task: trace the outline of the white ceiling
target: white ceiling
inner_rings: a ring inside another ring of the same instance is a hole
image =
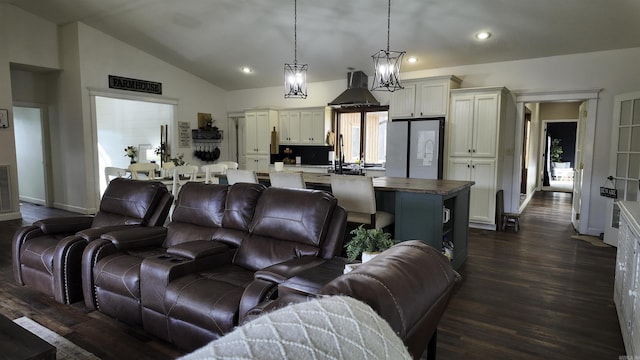
[[[277,86],[283,82],[283,65],[294,61],[293,25],[294,19],[294,0],[2,0],[58,24],[80,21],[201,77],[226,90]],[[407,56],[418,56],[417,64],[403,64],[402,72],[407,71],[633,47],[640,47],[640,0],[393,0],[391,6],[390,51],[407,51]],[[371,55],[387,46],[387,0],[298,0],[297,55],[299,63],[309,64],[308,82],[345,79],[349,67],[373,74]],[[494,35],[483,44],[473,39],[473,34],[480,30],[488,30]],[[242,65],[253,68],[254,72],[248,75],[240,72]]]

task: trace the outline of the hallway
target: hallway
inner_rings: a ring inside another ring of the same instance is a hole
[[[440,324],[438,338],[438,359],[616,359],[625,353],[613,299],[614,270],[616,249],[612,247],[596,247],[587,242],[570,238],[575,233],[570,222],[571,210],[571,193],[538,191],[520,217],[520,230],[517,234],[512,230],[498,232],[470,229],[468,259],[461,271],[464,280],[455,294]]]

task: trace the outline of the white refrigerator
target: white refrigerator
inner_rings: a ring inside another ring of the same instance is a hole
[[[442,157],[444,146],[444,118],[417,118],[415,119],[397,119],[387,124],[386,171],[386,177],[404,177],[428,179],[442,179],[443,173],[443,161]]]

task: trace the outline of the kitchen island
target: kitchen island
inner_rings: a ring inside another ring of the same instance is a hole
[[[457,269],[464,263],[467,257],[467,247],[469,216],[469,200],[470,188],[475,182],[469,181],[417,179],[412,178],[378,177],[372,179],[376,194],[376,203],[378,208],[395,214],[394,237],[395,241],[420,240],[438,249],[442,249],[444,244],[448,244],[450,249],[449,254],[451,258],[453,267]],[[330,191],[330,174],[310,173],[303,173],[303,177],[308,188],[320,189]],[[268,174],[258,174],[259,181],[268,184],[269,180]]]

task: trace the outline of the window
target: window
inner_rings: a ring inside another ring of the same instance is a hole
[[[355,109],[352,110],[346,109],[336,110],[337,116],[335,117],[338,140],[336,144],[336,153],[340,157],[341,151],[344,153],[344,161],[348,163],[354,163],[362,159],[368,164],[380,164],[385,162],[388,114],[387,107],[363,110]],[[343,142],[339,141],[341,135]]]

